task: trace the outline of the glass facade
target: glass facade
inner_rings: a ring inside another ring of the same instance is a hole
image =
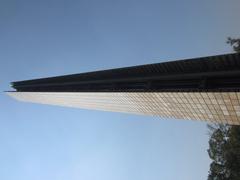
[[[129,113],[149,115],[159,116],[165,118],[170,118],[183,119],[207,121],[215,123],[240,124],[240,92],[106,92],[108,93],[100,92],[8,92],[9,95],[19,100],[37,103],[56,105],[80,108]]]

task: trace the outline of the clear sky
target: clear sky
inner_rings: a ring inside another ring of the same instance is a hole
[[[0,0],[0,91],[11,90],[8,82],[20,80],[75,73],[141,64],[152,63],[232,52],[230,47],[225,43],[227,36],[239,37],[240,27],[239,19],[240,15],[240,0],[167,0],[122,0],[118,1],[102,0],[37,0]],[[169,119],[87,110],[18,102],[2,93],[0,95],[0,179],[5,180],[128,180],[202,180],[207,178],[210,161],[207,154],[208,138],[206,123],[202,122]]]

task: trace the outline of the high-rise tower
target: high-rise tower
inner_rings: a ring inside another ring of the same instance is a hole
[[[168,62],[162,63],[115,69],[92,72],[70,75],[15,82],[11,85],[17,90],[12,92],[6,92],[11,96],[19,100],[47,104],[57,105],[81,108],[141,114],[184,119],[201,120],[219,123],[240,124],[240,54],[230,54]]]

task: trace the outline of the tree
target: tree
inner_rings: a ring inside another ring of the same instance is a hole
[[[239,180],[240,178],[240,126],[220,125],[207,125],[210,130],[211,136],[209,142],[209,147],[208,152],[209,156],[213,161],[210,165],[209,175],[208,176],[208,180]]]
[[[239,52],[240,52],[240,38],[235,39],[230,37],[228,37],[226,42],[232,46],[234,51]]]
[[[208,152],[210,159],[212,159],[212,163],[210,164],[210,168],[208,176],[208,180],[240,180],[240,126],[234,126],[219,124],[211,124],[213,125],[208,125],[209,133],[210,131],[209,147]],[[240,39],[236,39],[228,38],[227,43],[231,45],[232,46],[234,51],[239,52],[240,52]]]
[[[229,176],[227,172],[228,171],[226,168],[226,159],[224,151],[225,152],[226,151],[228,136],[229,126],[225,125],[221,125],[216,124],[212,125],[208,125],[208,127],[210,131],[211,136],[210,136],[208,153],[210,158],[213,160],[213,161],[210,166],[210,170],[208,178],[208,180],[219,180],[228,179]]]

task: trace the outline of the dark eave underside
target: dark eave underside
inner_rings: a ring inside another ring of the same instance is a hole
[[[38,79],[23,81],[13,82],[12,85],[17,91],[26,92],[162,92],[169,91],[173,92],[184,91],[240,91],[240,56],[239,52],[234,54],[230,54],[207,57],[182,60],[177,61],[146,65],[114,69],[92,72],[54,77]]]

